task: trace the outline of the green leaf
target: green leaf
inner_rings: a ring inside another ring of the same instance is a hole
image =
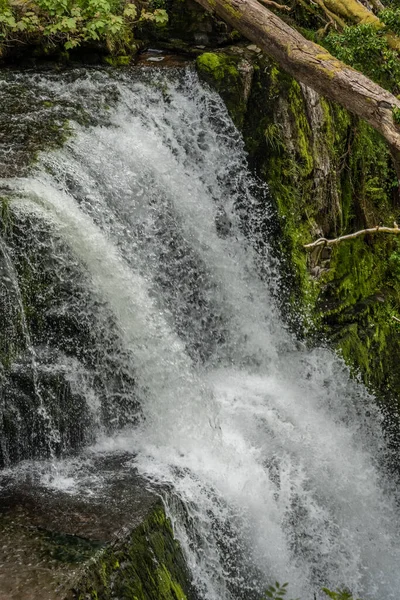
[[[338,600],[338,597],[336,592],[333,592],[326,588],[322,588],[322,590],[327,596],[333,600]]]
[[[28,28],[28,27],[27,23],[23,20],[16,22],[16,30],[21,31],[21,32],[27,30]]]
[[[80,41],[78,39],[74,38],[69,40],[64,44],[64,48],[67,50],[72,49],[76,47],[80,44]]]
[[[136,19],[138,13],[135,5],[131,3],[125,5],[124,11],[123,13],[125,17],[132,19]]]
[[[165,25],[168,21],[168,14],[166,10],[164,9],[156,9],[154,12],[154,19],[158,26],[159,25]]]

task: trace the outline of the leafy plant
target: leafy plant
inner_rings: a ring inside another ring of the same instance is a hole
[[[397,35],[400,35],[400,9],[386,8],[379,12],[379,17],[381,21],[385,24],[390,31]]]
[[[121,0],[35,0],[31,3],[15,3],[8,0],[0,0],[0,49],[9,43],[43,40],[46,46],[63,45],[66,50],[70,50],[84,43],[95,42],[105,45],[111,53],[117,53],[129,48],[132,44],[134,26],[144,22],[151,22],[157,26],[164,26],[168,19],[167,11],[163,8],[147,9],[139,9],[135,3]]]
[[[265,600],[269,599],[272,600],[283,600],[285,597],[287,593],[287,589],[288,583],[280,584],[277,582],[275,582],[275,585],[270,585],[265,592],[264,599]],[[285,599],[288,600],[290,599]]]
[[[322,588],[322,591],[332,600],[356,600],[349,591],[345,590],[340,590],[335,592],[330,590],[326,588]]]
[[[400,280],[400,248],[396,251],[392,252],[389,258],[389,266],[391,274],[396,278]]]
[[[325,39],[324,43],[335,56],[347,64],[364,73],[379,84],[395,93],[400,89],[400,62],[397,52],[390,48],[387,37],[387,29],[377,29],[374,25],[364,23],[354,26],[346,26],[341,33],[331,31]],[[400,29],[400,11],[386,11],[397,15],[391,22],[394,29],[398,17]]]
[[[393,116],[394,121],[398,124],[400,125],[400,108],[396,107],[395,106],[392,110]]]
[[[283,128],[281,124],[274,123],[270,123],[264,131],[264,135],[266,143],[268,146],[275,150],[277,150],[283,146],[283,137],[282,133]]]
[[[266,591],[262,600],[290,600],[286,597],[287,591],[288,583],[280,584],[276,581],[274,585],[270,585]],[[322,591],[332,600],[361,600],[353,598],[352,594],[347,590],[332,591],[327,588],[322,588]]]

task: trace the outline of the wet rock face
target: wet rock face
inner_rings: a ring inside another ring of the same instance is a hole
[[[196,600],[189,575],[178,543],[174,540],[171,524],[158,497],[147,489],[148,485],[135,473],[131,456],[114,456],[104,459],[88,455],[76,463],[76,487],[73,493],[41,486],[40,480],[45,476],[51,480],[51,472],[28,470],[12,480],[2,477],[0,481],[0,533],[2,541],[0,552],[0,597],[9,600],[79,600],[90,598],[139,600]],[[92,479],[91,494],[87,495],[87,482]]]
[[[248,51],[245,55],[243,48],[237,47],[233,47],[228,51],[222,51],[206,52],[198,57],[196,63],[197,69],[201,77],[220,93],[225,103],[236,126],[240,129],[243,127],[247,108],[247,104],[250,96],[254,69],[251,60],[252,53]]]
[[[91,421],[87,408],[85,396],[79,388],[74,361],[69,361],[65,355],[57,355],[46,352],[28,351],[11,364],[9,373],[4,378],[2,388],[2,424],[0,458],[0,467],[8,466],[27,458],[47,457],[51,454],[59,456],[71,449],[80,447],[92,440]]]
[[[47,147],[56,147],[62,143],[68,132],[67,118],[66,111],[61,107],[53,107],[52,99],[44,94],[40,94],[34,86],[28,87],[11,72],[2,71],[1,80],[0,109],[0,177],[21,176],[25,174],[28,166],[37,151]]]
[[[92,441],[99,427],[110,431],[136,421],[138,408],[135,398],[135,383],[124,366],[133,360],[121,347],[113,319],[106,307],[93,296],[89,282],[69,250],[48,223],[33,215],[9,213],[9,229],[3,234],[0,303],[3,308],[3,321],[0,333],[0,467],[8,466],[24,459],[63,455]]]

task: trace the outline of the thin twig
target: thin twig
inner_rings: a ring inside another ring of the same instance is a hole
[[[384,10],[385,6],[383,4],[380,0],[370,0],[370,3],[374,9],[374,13],[375,12],[379,13],[380,11]]]
[[[400,323],[400,319],[395,316],[392,315],[392,319],[396,320],[395,321]]]
[[[288,12],[289,12],[293,9],[292,8],[286,5],[282,5],[272,0],[259,0],[262,4],[275,8],[279,10],[284,10]]]
[[[400,234],[400,229],[396,223],[394,223],[394,228],[377,226],[375,228],[371,228],[358,231],[354,233],[346,235],[333,239],[329,240],[326,238],[320,238],[314,242],[304,245],[304,248],[308,249],[312,249],[319,246],[332,246],[344,241],[356,238],[367,234],[384,233],[393,234],[397,235]]]
[[[328,21],[323,29],[322,35],[324,36],[329,28],[330,26],[334,26],[335,24],[332,18],[330,16]]]

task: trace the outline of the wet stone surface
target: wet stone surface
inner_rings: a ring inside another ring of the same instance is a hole
[[[107,117],[107,113],[116,98],[115,88],[112,84],[112,69],[98,69],[100,89],[97,95],[92,85],[86,85],[86,74],[91,68],[62,68],[57,65],[50,65],[39,70],[23,70],[1,69],[0,74],[0,177],[7,178],[26,175],[39,152],[60,147],[72,133],[70,120],[86,125],[94,124],[87,110],[88,106],[96,106],[98,118],[94,121],[103,122]],[[68,94],[66,89],[72,89],[74,94]]]
[[[131,456],[94,457],[86,461],[82,474],[85,478],[72,494],[71,487],[64,490],[44,486],[38,473],[33,469],[20,470],[18,477],[6,472],[0,477],[0,600],[53,600],[66,598],[96,558],[108,547],[140,525],[159,501],[156,495],[146,489],[146,483],[135,473]],[[92,486],[86,487],[92,473],[96,473]]]
[[[39,152],[60,147],[73,133],[71,126],[72,121],[85,125],[107,122],[110,108],[119,97],[112,79],[119,79],[123,73],[130,73],[134,66],[118,69],[98,66],[74,67],[49,63],[34,70],[30,69],[17,70],[7,69],[0,70],[0,178],[6,178],[26,175]],[[150,50],[139,55],[136,61],[137,68],[146,67],[183,67],[190,62],[187,55]],[[91,73],[91,84],[86,81],[87,73]],[[93,114],[98,115],[93,120]],[[74,92],[69,95],[68,90]]]

